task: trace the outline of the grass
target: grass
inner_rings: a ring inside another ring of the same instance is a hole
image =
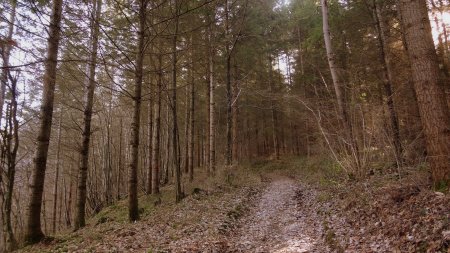
[[[323,156],[303,157],[288,156],[278,160],[257,160],[247,165],[254,173],[260,175],[260,177],[264,178],[264,176],[272,173],[293,178],[301,179],[303,182],[318,186],[326,187],[332,185],[336,185],[346,180],[346,176],[344,172],[337,163],[327,157]]]

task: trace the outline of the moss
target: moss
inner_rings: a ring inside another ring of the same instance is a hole
[[[32,245],[37,243],[42,242],[46,243],[52,240],[52,237],[47,237],[41,232],[39,233],[34,235],[30,235],[25,238],[25,245]]]
[[[426,253],[429,245],[428,244],[427,242],[423,241],[421,243],[420,241],[417,248],[417,252],[420,253]]]
[[[444,180],[434,183],[434,190],[440,192],[444,193],[449,192],[449,183],[450,185],[449,181],[445,180]]]
[[[244,209],[242,205],[240,204],[234,208],[234,209],[227,212],[227,216],[231,219],[236,220],[240,218],[243,214],[244,213]]]
[[[101,216],[98,218],[97,225],[99,224],[102,224],[109,221],[109,218],[104,216]]]

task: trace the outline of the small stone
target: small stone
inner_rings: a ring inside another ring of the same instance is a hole
[[[444,193],[440,192],[434,192],[436,196],[440,197],[444,197],[446,195]]]
[[[442,232],[443,238],[444,240],[449,241],[450,241],[450,230],[447,230]]]

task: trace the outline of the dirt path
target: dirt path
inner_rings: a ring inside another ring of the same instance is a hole
[[[234,238],[234,244],[231,248],[236,252],[271,252],[275,253],[296,252],[324,252],[326,251],[321,240],[321,225],[311,205],[314,199],[314,192],[303,188],[293,180],[285,177],[274,179],[252,206],[248,215],[240,220],[239,228],[235,231]]]

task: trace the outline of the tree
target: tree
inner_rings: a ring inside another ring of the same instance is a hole
[[[444,84],[440,76],[438,61],[431,33],[431,27],[428,15],[427,5],[425,0],[398,0],[398,10],[401,14],[406,44],[408,48],[408,53],[411,64],[414,87],[417,97],[417,101],[426,142],[427,155],[430,166],[434,187],[439,188],[450,186],[450,115],[444,91]]]
[[[393,93],[392,88],[393,76],[391,64],[391,60],[388,43],[388,29],[383,19],[382,11],[382,7],[377,0],[375,0],[373,5],[374,11],[374,16],[376,23],[376,27],[378,34],[378,41],[380,53],[380,61],[382,65],[382,69],[383,75],[382,79],[388,106],[390,123],[392,130],[392,138],[394,146],[395,156],[398,163],[402,164],[402,156],[403,150],[400,137],[400,132],[398,120],[397,113],[395,109],[393,98]]]
[[[92,48],[89,66],[89,73],[86,97],[86,103],[84,107],[84,123],[82,135],[82,145],[80,151],[80,163],[78,179],[77,210],[74,224],[75,230],[85,226],[85,222],[86,190],[86,186],[89,163],[89,155],[91,132],[91,125],[93,109],[95,86],[96,88],[96,80],[95,80],[97,64],[97,56],[99,40],[99,32],[102,0],[96,0],[94,3],[91,25],[91,38]]]
[[[62,11],[63,0],[52,0],[52,10],[50,18],[50,24],[47,43],[48,44],[47,55],[45,62],[45,71],[43,81],[43,92],[40,113],[40,124],[38,132],[36,152],[35,154],[32,181],[30,186],[31,190],[31,195],[28,207],[27,223],[25,241],[29,243],[36,243],[45,237],[41,228],[41,209],[47,159],[52,121],[54,96],[57,65],[57,59],[60,40]]]
[[[62,123],[63,107],[61,107],[59,113],[58,127],[57,140],[57,149],[56,160],[55,173],[55,177],[53,193],[53,198],[52,227],[52,232],[55,233],[56,231],[56,224],[57,218],[56,220],[57,212],[57,206],[58,188],[60,169],[61,140],[62,128]]]
[[[155,97],[156,99],[154,107],[155,112],[154,115],[153,139],[152,150],[152,159],[151,163],[152,171],[152,188],[151,190],[152,194],[159,194],[160,168],[160,138],[161,129],[160,131],[161,125],[161,107],[162,85],[162,75],[163,77],[162,68],[162,55],[158,53],[158,76]]]
[[[1,77],[0,84],[0,122],[3,115],[3,108],[5,97],[6,87],[6,83],[8,80],[8,70],[11,51],[13,44],[14,44],[12,39],[13,37],[14,28],[16,13],[17,4],[17,0],[11,0],[11,12],[8,27],[8,32],[6,38],[6,43],[2,44],[0,49],[2,60],[3,60]]]
[[[171,97],[171,105],[170,103],[172,114],[172,144],[175,176],[176,202],[180,202],[183,197],[183,193],[181,187],[181,170],[179,154],[178,143],[178,134],[177,111],[177,53],[177,44],[179,28],[179,23],[180,5],[178,0],[173,0],[172,4],[174,9],[174,31],[172,37],[172,64]]]
[[[5,102],[6,89],[9,80],[9,86],[12,99],[10,104],[7,108],[9,112],[5,123],[3,124],[5,128],[0,144],[2,156],[0,172],[0,200],[0,216],[3,229],[0,232],[0,239],[5,246],[5,251],[11,251],[15,249],[17,245],[12,229],[11,222],[11,209],[14,186],[16,166],[15,162],[19,143],[17,120],[17,91],[16,87],[18,79],[11,75],[9,67],[9,61],[14,43],[12,39],[14,30],[17,2],[16,0],[11,0],[11,10],[5,43],[0,45],[0,52],[2,60],[2,72],[0,78],[0,122],[2,122],[3,113],[3,109]],[[3,175],[2,168],[7,168],[5,185],[6,192],[2,193]]]
[[[232,42],[230,36],[230,8],[228,0],[225,0],[225,26],[226,46],[225,50],[226,64],[226,87],[227,107],[226,134],[227,141],[226,146],[226,165],[232,165],[233,160],[232,157],[232,145],[233,147],[232,130],[233,126],[232,125],[232,98],[231,75],[231,61],[233,49],[231,44]]]
[[[147,145],[148,149],[146,152],[148,152],[148,161],[147,182],[147,186],[146,190],[147,194],[148,194],[152,193],[153,173],[152,161],[153,159],[153,142],[154,136],[153,138],[154,130],[153,132],[154,125],[153,121],[154,116],[153,115],[153,99],[152,90],[150,86],[149,90],[150,96],[148,103],[148,125],[147,129],[148,135]]]
[[[278,132],[279,125],[278,116],[276,105],[276,101],[273,97],[270,101],[271,113],[272,128],[273,134],[272,132],[273,138],[273,148],[275,156],[275,159],[279,160],[280,156],[280,144]],[[275,94],[274,82],[272,66],[272,58],[273,57],[269,56],[268,64],[269,72],[269,90],[271,94]]]
[[[332,78],[338,109],[338,116],[343,127],[347,138],[350,142],[350,145],[347,146],[350,151],[355,159],[355,169],[357,173],[361,173],[361,168],[358,147],[353,134],[352,126],[351,121],[348,114],[344,97],[341,80],[339,76],[339,71],[336,63],[335,54],[333,49],[332,44],[330,33],[328,17],[328,0],[321,0],[322,17],[323,27],[323,34],[329,68]]]
[[[140,127],[140,118],[142,94],[143,72],[143,60],[145,51],[146,33],[146,16],[148,0],[139,0],[139,19],[138,42],[137,55],[135,67],[135,87],[133,100],[134,104],[133,117],[131,129],[131,159],[129,167],[129,204],[129,221],[133,222],[139,219],[138,203],[137,174],[139,159],[139,145],[140,141],[139,137]]]
[[[214,57],[215,51],[213,43],[213,36],[212,27],[214,22],[210,22],[208,29],[208,70],[207,72],[209,84],[208,85],[208,95],[209,99],[208,103],[209,119],[209,141],[208,145],[209,153],[209,158],[208,165],[209,163],[208,172],[214,175],[216,162],[215,157],[215,97],[214,92],[215,88],[214,79]],[[215,16],[215,12],[214,10],[212,16]],[[215,21],[215,18],[211,19]]]
[[[195,104],[194,99],[195,101],[195,82],[193,73],[194,69],[193,48],[190,51],[190,65],[189,76],[188,76],[190,84],[189,105],[189,109],[190,121],[185,123],[189,124],[188,145],[188,167],[189,179],[192,183],[194,175],[194,133],[195,117],[194,112]],[[192,35],[190,41],[192,48]]]
[[[7,105],[6,118],[4,125],[4,129],[2,132],[2,137],[3,141],[1,147],[1,159],[0,163],[2,168],[6,167],[6,191],[4,195],[2,193],[2,201],[5,203],[1,205],[2,219],[2,224],[6,252],[15,250],[18,247],[17,242],[13,232],[12,221],[11,217],[12,211],[13,194],[15,179],[17,159],[17,155],[19,146],[19,133],[18,110],[18,104],[17,100],[18,96],[18,91],[17,87],[18,75],[14,77],[8,71],[9,81],[9,92],[11,97],[10,101]],[[1,170],[0,173],[4,173]]]

